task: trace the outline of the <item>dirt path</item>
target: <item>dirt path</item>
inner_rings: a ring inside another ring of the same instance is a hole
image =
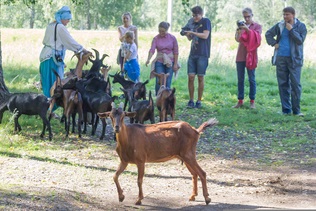
[[[188,171],[179,161],[175,160],[166,163],[154,164],[147,164],[143,186],[145,196],[140,207],[134,205],[138,193],[137,182],[137,170],[135,166],[129,165],[125,172],[121,175],[119,179],[125,195],[125,202],[118,202],[116,187],[112,178],[118,164],[118,160],[113,145],[92,151],[85,149],[78,151],[47,151],[45,159],[40,157],[13,154],[8,157],[0,156],[0,209],[7,210],[133,210],[137,209],[146,210],[171,210],[175,209],[190,210],[214,210],[237,209],[290,208],[316,208],[316,167],[311,167],[303,169],[271,168],[263,167],[255,163],[246,163],[239,160],[231,161],[215,158],[207,154],[198,156],[198,161],[201,167],[207,172],[208,188],[212,202],[206,207],[202,194],[201,185],[199,180],[199,195],[194,203],[188,201],[192,188],[191,177]]]

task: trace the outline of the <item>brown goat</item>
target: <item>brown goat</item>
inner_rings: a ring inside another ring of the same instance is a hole
[[[78,135],[80,139],[81,137],[81,125],[83,118],[83,111],[82,107],[83,101],[80,93],[79,93],[77,89],[76,91],[71,91],[71,92],[68,98],[67,104],[65,110],[65,115],[66,119],[65,124],[66,132],[66,136],[67,138],[69,134],[70,124],[70,117],[72,116],[72,131],[74,134],[74,128],[76,123],[75,120],[76,113],[78,113],[78,124],[77,122],[78,130]]]
[[[209,204],[211,200],[208,196],[209,196],[207,188],[206,174],[198,164],[196,160],[196,146],[199,138],[204,129],[215,125],[219,122],[214,118],[201,124],[198,129],[196,129],[184,121],[171,121],[148,125],[138,124],[124,124],[124,116],[130,117],[136,114],[133,112],[125,112],[123,109],[123,102],[117,110],[115,107],[115,103],[112,103],[112,112],[97,113],[102,118],[110,117],[111,119],[113,128],[116,134],[116,138],[117,142],[116,151],[119,156],[121,161],[113,178],[116,185],[120,203],[124,200],[125,197],[118,180],[119,175],[123,172],[129,163],[136,164],[138,169],[138,182],[139,193],[138,198],[135,204],[140,205],[141,201],[144,197],[143,194],[142,185],[145,167],[145,163],[152,162],[164,162],[176,158],[180,159],[186,166],[192,175],[193,187],[193,191],[189,200],[193,202],[198,194],[197,186],[198,176],[199,176],[202,184],[203,194],[206,204]]]
[[[160,88],[158,91],[156,98],[156,104],[159,111],[160,121],[160,122],[167,121],[167,115],[170,114],[173,121],[175,118],[175,107],[176,101],[175,92],[175,88],[171,89],[165,86],[167,77],[169,76],[169,73],[167,74],[162,73],[158,74],[159,73],[151,72],[160,80],[158,80],[160,84]]]
[[[68,82],[70,80],[74,78],[81,78],[82,76],[82,69],[84,64],[87,63],[87,62],[92,55],[92,53],[88,51],[89,52],[82,52],[79,54],[75,54],[78,59],[77,66],[76,64],[75,74],[70,74],[67,78],[63,79],[59,79],[61,78],[57,76],[59,74],[54,70],[53,70],[56,76],[56,80],[50,90],[51,98],[52,98],[49,109],[49,116],[51,116],[51,114],[53,107],[56,102],[56,98],[59,96],[56,96],[56,92],[58,92],[57,95],[62,95],[62,86]],[[64,109],[66,108],[64,107],[63,107]]]

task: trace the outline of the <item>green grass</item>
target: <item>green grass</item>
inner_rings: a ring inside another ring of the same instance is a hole
[[[303,88],[301,106],[305,117],[285,116],[280,114],[281,109],[275,72],[275,67],[270,66],[270,59],[273,49],[263,42],[259,50],[259,65],[256,71],[257,89],[256,103],[257,109],[249,110],[248,94],[249,88],[246,75],[245,86],[245,106],[239,110],[230,108],[237,102],[237,80],[234,60],[237,46],[233,38],[233,34],[223,34],[215,33],[212,38],[212,51],[208,69],[205,78],[205,86],[202,109],[187,109],[188,94],[187,83],[186,64],[190,43],[183,37],[177,36],[179,44],[181,68],[177,79],[173,81],[172,86],[176,88],[177,103],[176,108],[176,119],[187,121],[196,128],[204,121],[215,116],[219,121],[219,125],[211,129],[207,129],[201,137],[198,148],[199,153],[207,153],[227,159],[252,159],[270,165],[301,165],[302,163],[310,165],[315,163],[316,145],[316,112],[315,93],[316,87],[315,56],[316,44],[314,46],[315,34],[309,35],[305,43],[305,63],[301,78]],[[64,126],[56,120],[52,120],[52,125],[54,137],[52,142],[38,138],[42,128],[41,120],[37,117],[20,116],[20,123],[23,130],[17,134],[13,132],[13,121],[10,113],[6,112],[0,127],[0,134],[2,138],[0,145],[0,155],[11,156],[20,154],[35,155],[45,158],[45,150],[78,150],[83,148],[96,149],[107,147],[107,141],[100,142],[91,140],[89,134],[80,139],[73,136],[67,139],[64,136]],[[39,81],[38,60],[44,30],[23,30],[3,29],[2,34],[2,48],[4,75],[6,84],[11,92],[41,92],[32,85]],[[110,56],[106,58],[105,62],[112,66],[111,74],[119,70],[115,62],[116,55],[119,44],[117,37],[117,32],[107,31],[71,31],[74,37],[88,49],[93,48],[98,49],[101,54],[106,53]],[[143,64],[146,60],[152,37],[157,33],[140,32],[139,43],[139,54],[142,81],[148,79],[150,70]],[[68,52],[66,59],[67,67],[75,67],[75,61],[70,61],[71,52]],[[113,87],[113,95],[122,95],[116,83]],[[147,89],[154,91],[155,80],[150,80]],[[61,113],[61,108],[56,111]],[[25,37],[26,32],[29,36]]]

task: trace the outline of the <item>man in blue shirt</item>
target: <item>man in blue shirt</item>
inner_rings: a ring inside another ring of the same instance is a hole
[[[301,69],[303,65],[303,44],[305,40],[307,32],[306,26],[295,17],[295,10],[291,7],[287,7],[283,9],[283,16],[284,20],[271,27],[265,34],[266,40],[268,44],[275,47],[275,52],[272,63],[276,65],[276,71],[278,83],[280,99],[281,99],[282,109],[283,114],[292,114],[299,116],[305,116],[301,113],[300,106],[300,102],[302,89],[300,81],[301,75]]]
[[[211,34],[211,21],[207,18],[203,17],[203,10],[200,6],[196,6],[191,9],[194,23],[193,22],[194,27],[192,31],[185,31],[185,34],[191,42],[191,47],[190,54],[188,60],[188,86],[190,99],[188,103],[188,108],[201,108],[202,105],[201,102],[204,89],[204,77],[206,70],[208,66],[208,60],[210,56]],[[196,74],[198,77],[198,98],[194,106],[194,82]]]

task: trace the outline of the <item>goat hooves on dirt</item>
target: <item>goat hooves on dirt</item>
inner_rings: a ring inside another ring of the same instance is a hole
[[[211,201],[211,199],[210,198],[206,198],[205,201],[207,206]]]
[[[137,200],[135,203],[135,205],[141,205],[142,204],[141,200]]]
[[[195,201],[195,196],[194,195],[190,197],[189,201]]]
[[[123,195],[119,197],[119,202],[123,202],[125,198],[125,196]]]

